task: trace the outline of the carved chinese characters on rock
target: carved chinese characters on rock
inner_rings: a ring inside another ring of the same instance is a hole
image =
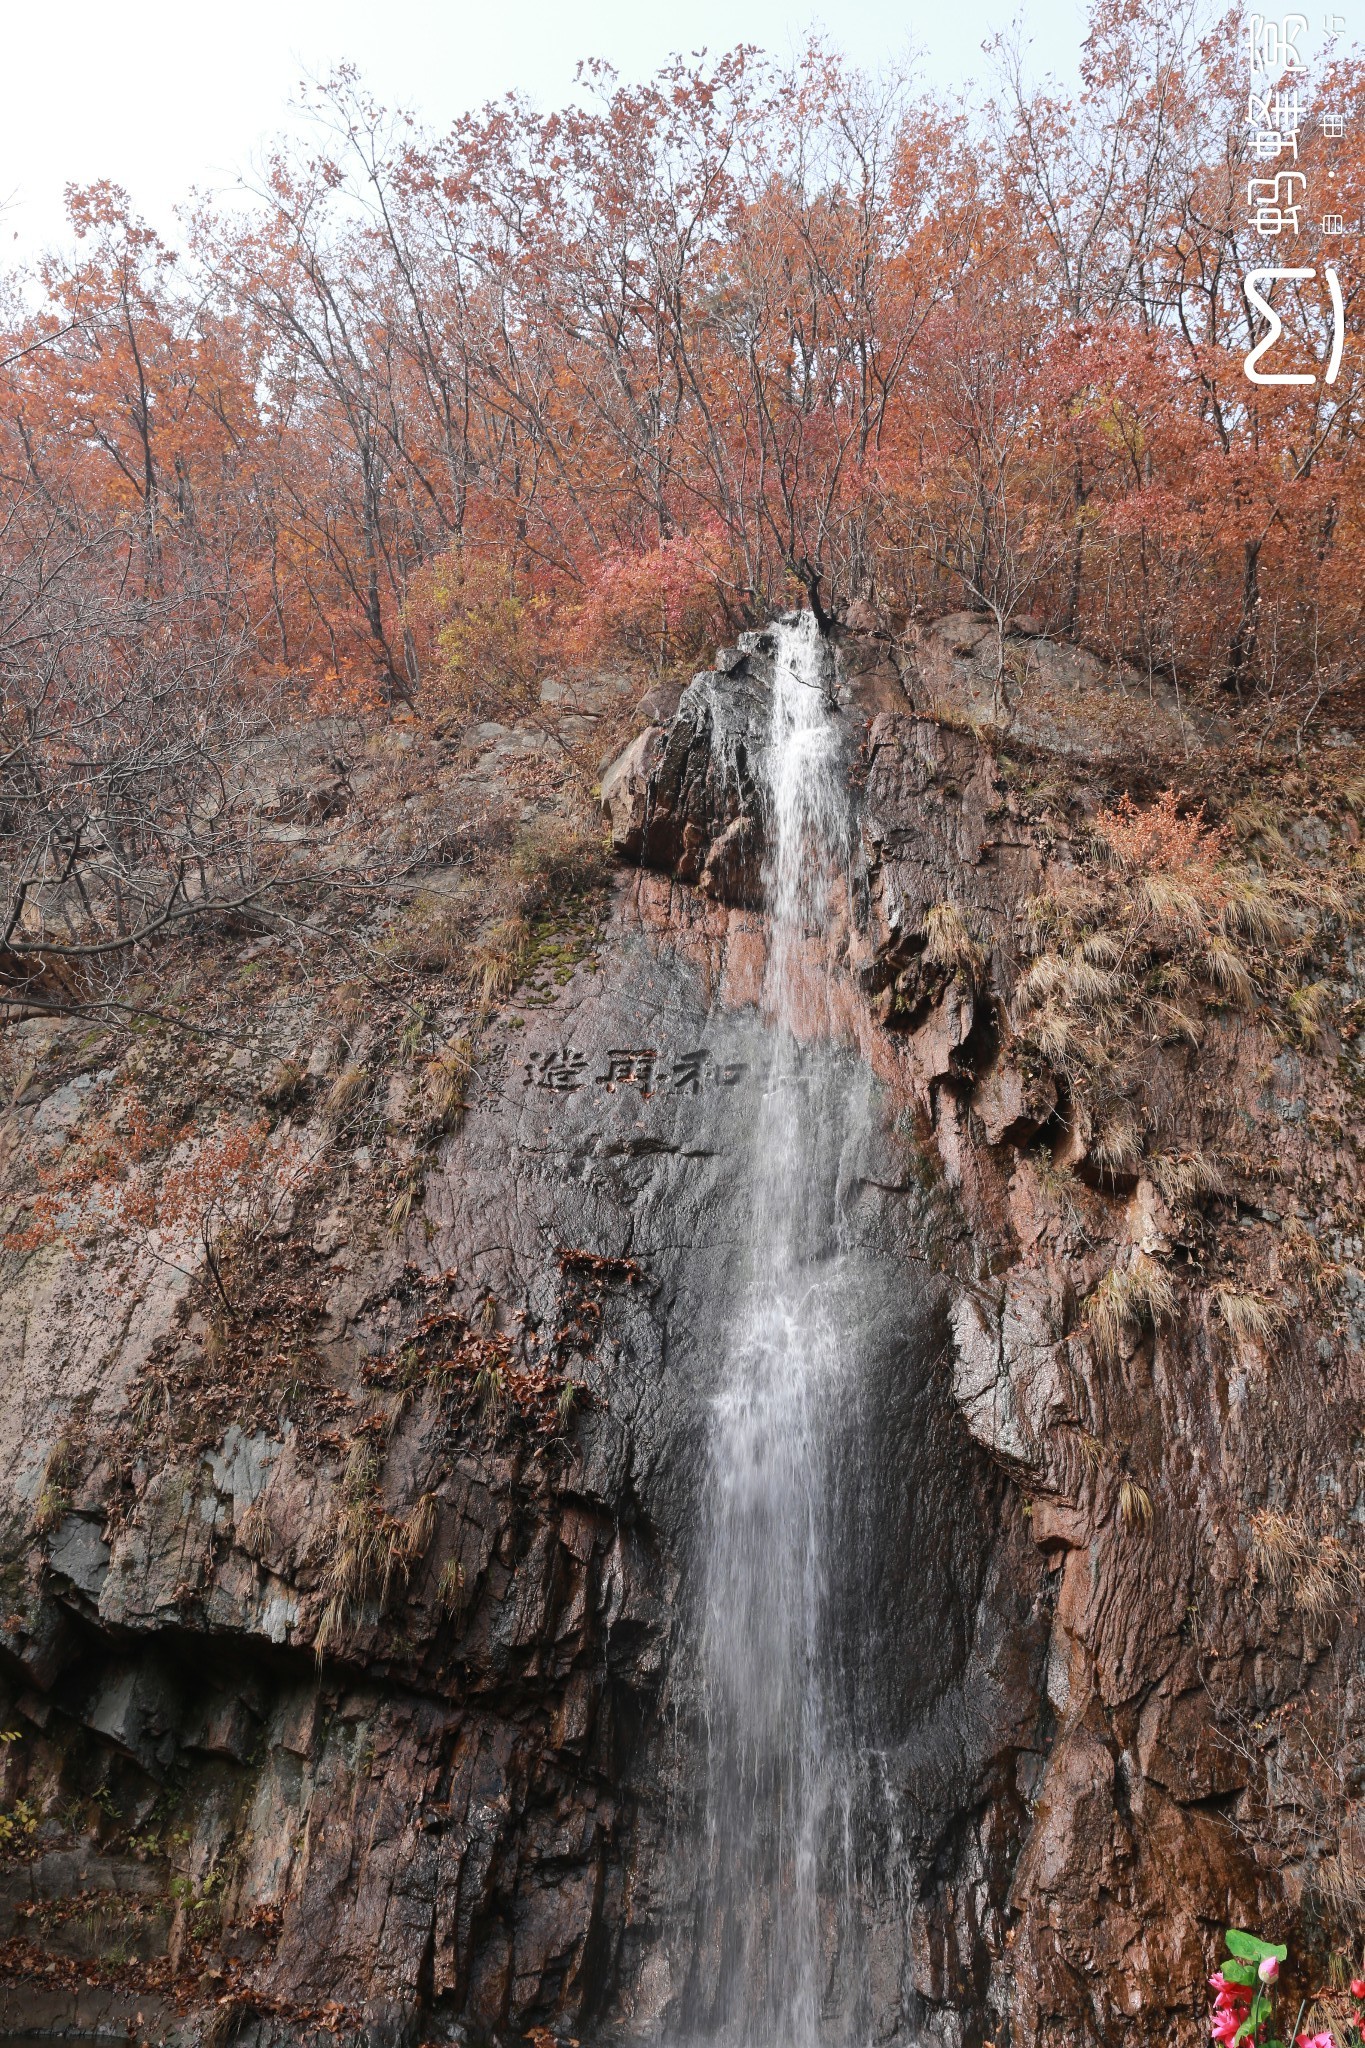
[[[716,1089],[729,1089],[743,1083],[803,1085],[808,1078],[798,1065],[777,1073],[766,1060],[723,1058],[702,1047],[664,1055],[655,1048],[612,1048],[593,1057],[575,1047],[564,1046],[534,1055],[524,1063],[523,1085],[554,1093],[570,1093],[586,1088],[612,1093],[634,1088],[643,1096],[670,1094],[694,1097]]]

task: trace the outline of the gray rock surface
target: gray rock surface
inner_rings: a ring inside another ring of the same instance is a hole
[[[194,1238],[153,1245],[117,1229],[94,1192],[78,1250],[47,1243],[10,1258],[0,1339],[0,1728],[16,1729],[4,1790],[42,1816],[9,1876],[8,2025],[46,2026],[93,2014],[97,1988],[45,1979],[59,1898],[157,1896],[164,1919],[124,1931],[162,1961],[102,1965],[99,2014],[197,2037],[229,1998],[232,2039],[301,2040],[323,2017],[368,2042],[664,2034],[708,1958],[697,1918],[703,1731],[690,1653],[707,1410],[744,1261],[750,1121],[771,1051],[756,1006],[764,958],[759,781],[769,647],[758,633],[683,692],[604,774],[601,796],[622,866],[605,926],[543,993],[516,995],[481,1044],[463,1115],[425,1154],[410,1209],[392,1208],[395,1176],[414,1170],[416,1080],[376,1032],[363,1057],[385,1068],[354,1131],[320,1109],[336,1026],[314,998],[283,997],[246,1052],[195,1083],[252,1116],[262,1076],[296,1056],[304,1090],[271,1139],[312,1147],[313,1174],[250,1269],[260,1295],[223,1334]],[[845,1008],[839,1043],[808,1042],[802,1057],[857,1068],[859,1116],[826,1134],[866,1375],[835,1436],[878,1540],[830,1561],[841,1600],[877,1616],[876,1646],[856,1678],[886,1706],[905,1910],[878,1935],[876,2039],[952,2043],[1023,2041],[1156,2040],[1197,1997],[1212,1928],[1225,1913],[1278,1910],[1294,1879],[1251,1860],[1223,1814],[1249,1783],[1218,1731],[1310,1683],[1325,1630],[1247,1598],[1244,1473],[1289,1503],[1309,1471],[1338,1471],[1336,1402],[1358,1404],[1358,1353],[1331,1338],[1335,1386],[1301,1361],[1291,1391],[1302,1472],[1290,1474],[1247,1381],[1182,1274],[1179,1315],[1131,1328],[1117,1357],[1101,1354],[1081,1308],[1111,1267],[1170,1257],[1182,1230],[1150,1180],[1107,1180],[1065,1074],[1023,1060],[1010,1014],[1023,905],[1054,873],[1059,825],[1010,794],[984,741],[931,716],[881,645],[848,642],[837,687],[860,828],[835,929],[810,941],[837,965]],[[1139,1078],[1178,1148],[1206,1142],[1204,1103],[1252,1099],[1268,1044],[1257,1021],[1215,1018],[1199,1052],[1153,1044]],[[87,1071],[17,1099],[5,1160],[44,1157],[114,1085],[98,1050]],[[948,903],[971,944],[956,964],[933,954],[929,920]],[[1328,1136],[1299,1116],[1301,1172],[1331,1171]],[[46,1024],[30,1034],[42,1057],[75,1057]],[[485,781],[515,742],[483,733]]]

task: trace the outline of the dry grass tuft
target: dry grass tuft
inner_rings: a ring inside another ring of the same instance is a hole
[[[1120,1104],[1109,1109],[1101,1119],[1090,1148],[1090,1156],[1099,1167],[1112,1175],[1126,1174],[1136,1166],[1141,1155],[1141,1134],[1135,1114],[1128,1104]]]
[[[1266,1345],[1282,1331],[1285,1319],[1282,1309],[1256,1293],[1222,1288],[1215,1290],[1215,1303],[1233,1344],[1238,1347],[1248,1342]]]
[[[471,955],[472,978],[484,1006],[493,1004],[509,995],[522,979],[530,958],[532,943],[531,926],[526,916],[516,913],[494,922],[485,932]]]
[[[371,1077],[367,1069],[359,1064],[349,1062],[334,1079],[323,1100],[323,1111],[328,1120],[336,1124],[342,1123],[355,1113],[367,1098],[371,1087]]]
[[[407,1582],[413,1565],[425,1555],[435,1530],[437,1509],[435,1494],[425,1492],[404,1517],[387,1513],[378,1495],[379,1460],[369,1438],[357,1438],[353,1443],[342,1480],[342,1500],[335,1526],[335,1548],[321,1585],[327,1596],[314,1647],[319,1660],[364,1620],[367,1608],[382,1617],[395,1584]]]
[[[428,1491],[422,1494],[402,1522],[403,1554],[400,1561],[409,1566],[425,1555],[434,1534],[437,1520],[437,1499],[434,1492]]]
[[[1120,1517],[1124,1524],[1130,1526],[1148,1526],[1153,1519],[1153,1502],[1147,1489],[1129,1476],[1124,1476],[1119,1489],[1118,1508]]]
[[[929,908],[925,920],[926,942],[923,956],[928,965],[959,976],[972,987],[977,986],[984,975],[985,963],[982,950],[973,938],[959,909],[949,902],[940,902]]]
[[[1287,1006],[1291,1023],[1296,1037],[1306,1049],[1315,1049],[1321,1044],[1326,1020],[1333,1005],[1334,991],[1327,981],[1318,981],[1293,990],[1289,996]]]
[[[510,1399],[510,1392],[506,1370],[497,1365],[484,1365],[478,1373],[474,1385],[474,1392],[479,1404],[481,1418],[491,1428],[496,1427],[506,1415]]]
[[[281,1116],[296,1106],[305,1092],[307,1081],[307,1070],[299,1061],[287,1058],[276,1062],[265,1077],[259,1092],[259,1098],[263,1106],[274,1115]]]
[[[395,1239],[400,1238],[423,1194],[425,1185],[425,1175],[421,1164],[415,1164],[406,1172],[386,1214],[386,1223],[391,1236]]]
[[[1244,959],[1226,938],[1213,935],[1206,939],[1198,957],[1198,964],[1206,982],[1223,997],[1238,1007],[1250,1007],[1255,992],[1253,980]]]
[[[32,1519],[33,1534],[41,1536],[50,1534],[62,1523],[71,1507],[71,1488],[77,1478],[78,1464],[74,1443],[67,1435],[61,1434],[49,1449],[43,1466]]]
[[[1126,1276],[1128,1298],[1132,1313],[1141,1321],[1153,1325],[1173,1319],[1176,1311],[1176,1296],[1171,1281],[1164,1271],[1146,1256],[1138,1256]]]
[[[1234,837],[1243,844],[1254,842],[1265,852],[1282,859],[1290,854],[1290,845],[1282,829],[1284,813],[1260,796],[1247,799],[1235,806],[1228,816],[1228,826]]]
[[[1361,1584],[1361,1572],[1342,1542],[1334,1536],[1324,1535],[1318,1539],[1316,1554],[1303,1572],[1296,1588],[1295,1600],[1299,1610],[1313,1620],[1321,1622],[1349,1600],[1358,1596]]]
[[[1154,1155],[1148,1163],[1148,1169],[1161,1195],[1173,1209],[1186,1209],[1208,1197],[1226,1195],[1228,1188],[1226,1178],[1217,1164],[1200,1150],[1183,1153]]]
[[[410,1008],[398,1040],[399,1052],[402,1058],[409,1061],[414,1059],[421,1047],[425,1035],[427,1023],[427,1012],[424,1003],[413,1003]]]
[[[1256,1512],[1251,1518],[1253,1563],[1258,1577],[1278,1588],[1290,1582],[1304,1545],[1304,1536],[1301,1525],[1289,1515],[1268,1509]]]
[[[1092,1045],[1088,1036],[1064,1010],[1058,1007],[1045,1006],[1029,1019],[1027,1025],[1028,1036],[1048,1066],[1061,1073],[1073,1073],[1090,1063]]]
[[[1076,1430],[1075,1439],[1083,1470],[1090,1476],[1096,1476],[1104,1470],[1110,1459],[1109,1451],[1100,1438],[1085,1430]]]
[[[1092,1293],[1086,1305],[1084,1321],[1102,1358],[1112,1361],[1120,1358],[1126,1339],[1146,1325],[1155,1326],[1175,1316],[1176,1295],[1167,1275],[1149,1258],[1140,1254],[1128,1269],[1110,1271]]]
[[[436,1132],[447,1133],[457,1128],[466,1110],[466,1086],[474,1070],[474,1050],[472,1040],[465,1034],[445,1044],[427,1065],[423,1079],[423,1093],[430,1127]]]
[[[1194,882],[1177,873],[1159,872],[1141,876],[1134,885],[1133,897],[1140,916],[1152,926],[1156,935],[1167,944],[1198,943],[1205,940],[1211,913],[1207,897]]]
[[[1130,997],[1123,976],[1104,962],[1117,956],[1102,934],[1093,934],[1066,951],[1040,953],[1021,977],[1016,992],[1022,1030],[1053,1069],[1073,1075],[1102,1068],[1106,1062],[1105,1046],[1120,1034]]]
[[[436,1590],[436,1603],[439,1611],[448,1617],[456,1613],[461,1603],[465,1582],[464,1566],[457,1559],[451,1558],[444,1564],[438,1578]]]
[[[1045,1004],[1061,1004],[1074,1009],[1095,1009],[1114,1003],[1123,994],[1123,984],[1115,973],[1085,957],[1084,947],[1069,954],[1045,953],[1035,958],[1020,980],[1017,993],[1026,1006],[1037,1008]]]
[[[1293,1258],[1296,1275],[1307,1287],[1317,1301],[1324,1304],[1330,1300],[1341,1283],[1343,1275],[1342,1266],[1331,1258],[1318,1239],[1300,1218],[1290,1215],[1284,1222],[1284,1238]]]
[[[1196,1050],[1203,1042],[1203,1029],[1200,1019],[1190,1008],[1179,1002],[1156,1000],[1142,1005],[1142,1016],[1159,1042],[1184,1043]]]
[[[1097,930],[1086,935],[1080,940],[1078,949],[1081,959],[1087,964],[1112,970],[1118,967],[1123,957],[1122,944],[1115,934],[1107,930]]]
[[[1343,1925],[1356,1930],[1365,1919],[1365,1823],[1356,1810],[1347,1820],[1336,1849],[1314,1864],[1311,1891]],[[1347,2027],[1359,2023],[1359,2006],[1352,1997],[1339,1994],[1336,1998],[1319,1999],[1309,2004],[1305,2025],[1314,2032],[1339,2029],[1335,2039],[1348,2039]]]
[[[1339,1538],[1332,1534],[1313,1535],[1303,1516],[1266,1508],[1252,1515],[1250,1552],[1254,1579],[1269,1584],[1277,1594],[1288,1597],[1296,1609],[1310,1619],[1320,1623],[1358,1595],[1363,1581],[1360,1566]]]
[[[1126,1297],[1122,1284],[1123,1276],[1111,1271],[1093,1292],[1087,1304],[1084,1319],[1101,1357],[1112,1360],[1119,1356],[1130,1326],[1126,1311]]]
[[[1081,926],[1098,924],[1104,915],[1107,901],[1106,892],[1082,873],[1072,873],[1059,886],[1027,898],[1023,906],[1029,944],[1034,951],[1043,951],[1053,939],[1074,937]]]
[[[1253,870],[1244,870],[1229,876],[1227,897],[1222,909],[1220,921],[1224,931],[1267,949],[1280,951],[1298,939],[1298,926],[1263,878]]]

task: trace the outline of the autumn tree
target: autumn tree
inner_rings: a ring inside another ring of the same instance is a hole
[[[1206,23],[1148,0],[1094,0],[1077,92],[1029,79],[1018,47],[999,46],[997,97],[980,115],[944,114],[900,78],[865,79],[817,45],[783,67],[750,50],[669,66],[639,85],[588,65],[572,105],[544,115],[512,96],[435,133],[379,105],[352,71],[328,81],[244,208],[199,211],[185,252],[165,249],[112,185],[71,195],[72,246],[10,297],[0,349],[0,625],[7,923],[18,946],[101,942],[256,878],[228,854],[224,808],[210,794],[266,680],[312,700],[320,679],[406,704],[497,697],[529,714],[545,663],[624,659],[660,672],[698,658],[708,639],[797,601],[835,619],[857,603],[886,618],[965,606],[994,617],[999,648],[1020,612],[1151,674],[1301,708],[1349,685],[1363,602],[1361,381],[1350,346],[1335,384],[1253,388],[1242,368],[1256,331],[1241,280],[1258,265],[1314,269],[1284,300],[1296,346],[1326,355],[1330,309],[1318,286],[1336,244],[1309,206],[1288,236],[1256,223],[1241,16]],[[1331,51],[1302,91],[1335,118],[1304,125],[1294,172],[1359,232],[1365,215],[1365,65]],[[1346,321],[1355,323],[1360,283],[1341,266]]]

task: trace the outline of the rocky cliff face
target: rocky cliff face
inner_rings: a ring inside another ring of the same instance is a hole
[[[764,1078],[762,808],[752,768],[772,649],[756,634],[668,705],[603,779],[616,879],[539,910],[508,995],[475,1003],[430,947],[433,915],[489,850],[477,831],[421,870],[417,993],[320,987],[245,941],[218,941],[215,974],[255,965],[229,1038],[110,1034],[38,1018],[11,1029],[0,1638],[4,2018],[14,2027],[140,2023],[141,2037],[431,2039],[664,2034],[708,1965],[694,1850],[704,1739],[689,1650],[705,1422],[744,1232],[746,1126]],[[961,618],[896,644],[848,637],[838,673],[859,836],[833,930],[842,1033],[805,1054],[859,1065],[868,1114],[831,1138],[873,1365],[839,1453],[864,1465],[881,1541],[833,1564],[842,1600],[872,1603],[882,1630],[866,1683],[886,1699],[905,1894],[876,1956],[876,2039],[1153,2042],[1199,2008],[1215,1930],[1230,1917],[1328,1942],[1365,1893],[1358,1785],[1359,1110],[1350,922],[1357,798],[1344,745],[1271,790],[1229,736],[1033,637],[990,648],[983,621]],[[1218,868],[1197,831],[1101,858],[1092,826],[1131,782],[1143,806],[1168,783],[1216,799]],[[485,731],[482,789],[517,746]]]

